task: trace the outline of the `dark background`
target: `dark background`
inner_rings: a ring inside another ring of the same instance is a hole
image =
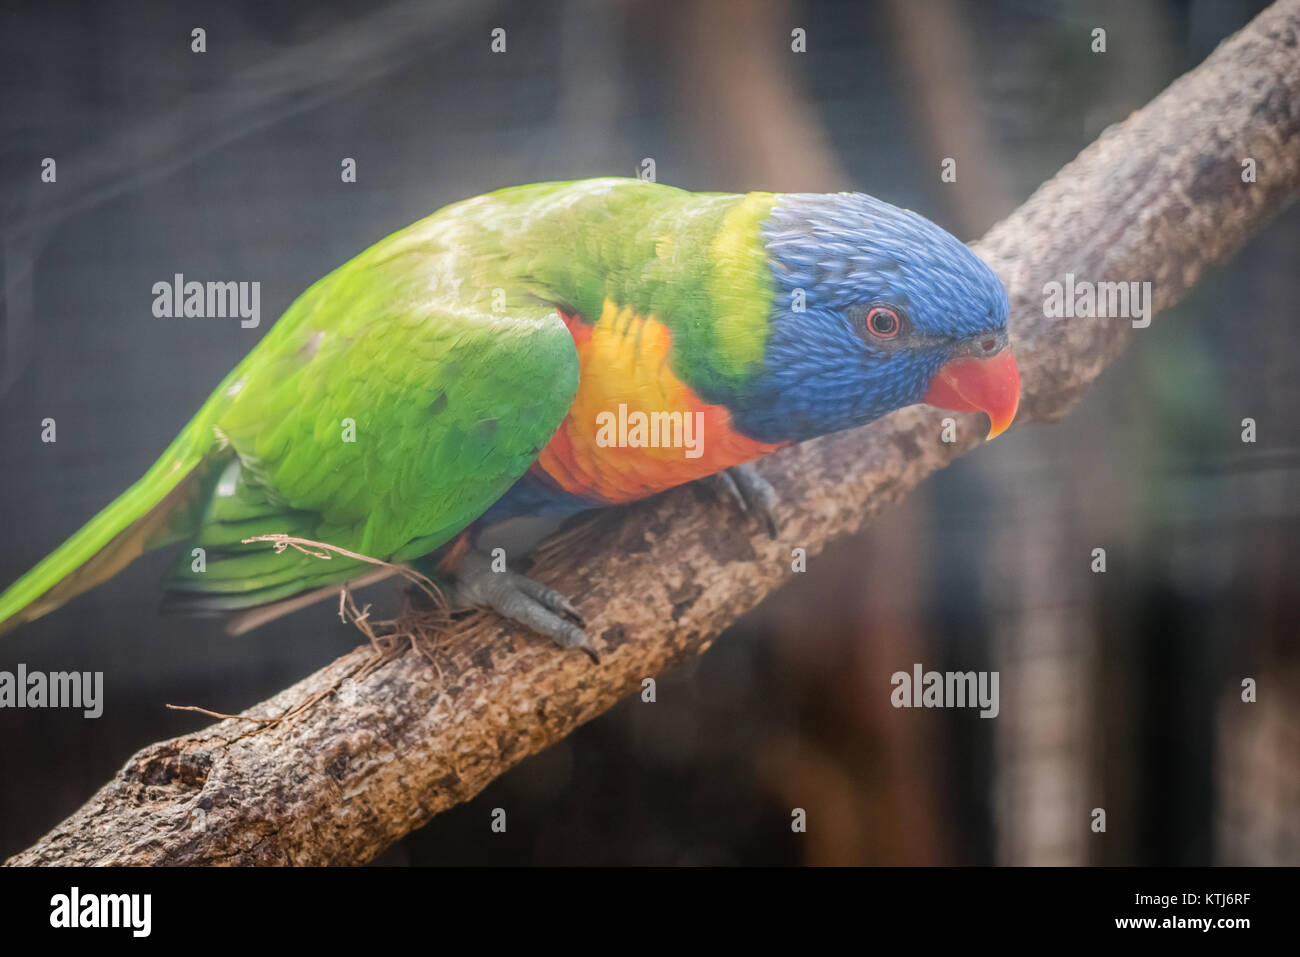
[[[864,190],[924,214],[973,240],[1111,124],[1141,106],[1264,6],[1255,2],[851,2],[247,3],[9,4],[0,16],[0,218],[5,296],[0,361],[0,585],[13,581],[143,472],[222,377],[305,286],[378,239],[449,202],[518,182],[633,174],[653,156],[659,181],[698,190]],[[1294,356],[1300,211],[1291,210],[1145,332],[1063,423],[1019,429],[943,471],[861,536],[841,541],[696,661],[661,677],[657,705],[627,701],[390,850],[384,863],[1300,863],[1300,668],[1296,656],[1300,524]],[[157,553],[48,617],[0,639],[0,669],[104,671],[106,710],[95,722],[68,711],[0,711],[0,858],[22,849],[86,800],[141,745],[200,726],[204,719],[163,709],[168,701],[236,712],[310,673],[359,640],[323,606],[237,639],[215,624],[158,617],[159,579],[173,555]],[[1002,715],[891,709],[889,675],[916,662],[937,670],[999,669]],[[252,331],[233,320],[155,320],[151,286],[179,272],[192,279],[261,280],[263,325]],[[790,807],[809,810],[809,834],[790,833]],[[491,834],[489,811],[508,808],[510,832]],[[1258,679],[1259,703],[1239,702],[1244,676]],[[341,158],[357,158],[358,183],[340,183]],[[958,183],[940,183],[939,163],[957,157]],[[488,51],[494,26],[507,28],[507,54]],[[807,29],[808,53],[790,52],[791,28]],[[1107,548],[1107,574],[1088,571],[1094,547]],[[40,183],[44,156],[58,160],[58,183]],[[1090,31],[1107,28],[1108,52],[1090,53]],[[1107,809],[1107,833],[1089,831],[1091,808]],[[58,443],[40,442],[42,418],[57,419]],[[189,51],[194,26],[207,29],[207,53]],[[1258,443],[1239,440],[1245,416],[1258,421]]]

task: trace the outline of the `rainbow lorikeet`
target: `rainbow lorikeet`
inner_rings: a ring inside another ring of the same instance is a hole
[[[111,576],[144,551],[184,541],[190,548],[166,582],[168,607],[202,613],[243,611],[246,623],[374,574],[374,566],[337,555],[329,561],[244,540],[282,533],[394,562],[430,561],[457,604],[487,606],[567,645],[591,649],[575,608],[561,595],[523,576],[493,569],[484,553],[485,532],[521,518],[554,518],[640,499],[681,483],[719,475],[760,513],[771,506],[771,490],[747,463],[794,442],[869,422],[900,407],[922,402],[990,415],[992,436],[1009,426],[1019,403],[1018,373],[1006,333],[1008,298],[997,276],[961,242],[927,220],[863,194],[701,194],[641,181],[611,178],[510,188],[454,204],[390,236],[308,288],[222,383],[144,477],[0,596],[0,631],[37,617]]]

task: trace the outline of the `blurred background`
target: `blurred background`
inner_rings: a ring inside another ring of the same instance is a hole
[[[1106,128],[1140,107],[1265,6],[1243,0],[758,2],[348,3],[242,3],[9,3],[0,15],[0,215],[4,302],[0,360],[0,583],[9,584],[142,473],[226,373],[305,286],[380,238],[450,202],[510,184],[636,172],[652,157],[659,181],[697,190],[862,190],[923,213],[966,240],[974,240]],[[1064,422],[1020,428],[938,474],[863,534],[839,542],[696,661],[660,677],[656,707],[626,701],[388,851],[382,863],[855,864],[1300,864],[1300,495],[1300,382],[1294,372],[1300,209],[1291,209],[1136,340]],[[0,641],[0,669],[104,671],[105,713],[0,710],[0,859],[25,847],[91,796],[139,746],[207,723],[165,702],[237,712],[317,669],[358,642],[325,606],[236,639],[215,623],[158,617],[159,581],[173,555],[153,554],[70,606]],[[917,662],[936,670],[999,670],[1002,713],[993,721],[966,710],[893,710],[888,676]],[[178,272],[197,279],[261,281],[263,324],[153,318],[151,285]],[[492,835],[487,817],[495,806],[509,808],[509,833]],[[808,834],[790,833],[792,806],[808,810]],[[942,158],[958,158],[958,182],[940,183]],[[57,159],[57,184],[40,182],[42,158]],[[44,417],[57,419],[57,444],[39,441]],[[357,183],[339,181],[343,157],[357,160]],[[1107,29],[1107,53],[1090,52],[1092,29]],[[1258,442],[1241,442],[1242,418],[1257,420]],[[205,28],[207,53],[190,52],[192,28]],[[1240,701],[1245,677],[1258,681],[1258,703]],[[1089,571],[1096,547],[1107,549],[1107,573]],[[506,29],[506,53],[489,51],[494,27]],[[806,30],[807,53],[791,51],[793,29]],[[1089,828],[1096,807],[1108,814],[1104,835]]]

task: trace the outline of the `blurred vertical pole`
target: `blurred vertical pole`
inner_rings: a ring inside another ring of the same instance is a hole
[[[768,614],[780,638],[781,667],[792,671],[799,694],[800,729],[796,738],[780,741],[764,757],[765,777],[785,804],[805,807],[811,823],[803,861],[815,865],[926,865],[966,863],[949,808],[948,772],[953,757],[943,712],[892,708],[890,676],[897,671],[910,672],[913,662],[934,665],[921,614],[928,597],[928,569],[919,557],[927,552],[927,523],[909,498],[873,525],[870,532],[834,544],[772,602]],[[808,608],[821,609],[811,621]]]
[[[1261,492],[1269,486],[1292,490],[1278,495],[1261,494],[1256,506],[1268,525],[1240,543],[1230,586],[1219,592],[1216,628],[1224,650],[1217,676],[1222,689],[1215,718],[1215,781],[1214,864],[1255,866],[1300,866],[1300,701],[1300,659],[1295,638],[1300,634],[1300,599],[1288,574],[1294,563],[1297,522],[1294,496],[1296,467],[1294,446],[1259,471],[1280,476],[1276,482],[1258,484]],[[1253,700],[1246,700],[1244,680],[1253,681]]]
[[[1253,475],[1252,523],[1234,522],[1231,527],[1235,559],[1223,571],[1225,600],[1214,601],[1216,645],[1222,648],[1215,739],[1215,865],[1300,866],[1300,640],[1300,596],[1293,575],[1300,536],[1300,435],[1291,419],[1300,404],[1300,377],[1295,376],[1294,265],[1300,257],[1300,232],[1274,228],[1269,240],[1239,259],[1249,299],[1238,307],[1253,318],[1231,344],[1214,343],[1215,348],[1226,348],[1238,375],[1225,383],[1226,436],[1233,450],[1225,455],[1232,466]],[[1258,445],[1240,444],[1236,424],[1245,416],[1260,417],[1261,436]],[[1243,701],[1242,681],[1254,679],[1256,701]],[[1204,562],[1218,564],[1223,546],[1202,552]],[[1241,511],[1227,508],[1225,522]]]
[[[1228,687],[1222,699],[1218,715],[1217,764],[1216,865],[1295,866],[1300,863],[1300,751],[1300,667],[1276,667],[1280,662],[1274,657],[1269,668],[1252,671],[1258,682],[1258,702],[1251,704],[1242,703],[1240,687]]]
[[[997,727],[995,795],[997,826],[996,862],[1011,865],[1077,865],[1089,862],[1084,840],[1089,827],[1090,796],[1096,792],[1089,765],[1090,748],[1088,703],[1094,699],[1092,640],[1077,583],[1087,572],[1086,562],[1070,547],[1061,525],[1010,520],[994,530],[986,583],[994,610],[994,658],[1001,673],[1002,708]],[[1048,515],[1070,515],[1064,496],[1056,492],[1052,501],[1037,500],[1035,510]]]
[[[802,55],[791,52],[791,29],[806,25],[807,17],[786,0],[723,0],[688,4],[682,9],[684,24],[678,36],[682,46],[677,55],[684,106],[706,154],[704,167],[718,169],[720,190],[826,191],[849,188],[847,176],[831,149],[830,138],[815,107],[794,79],[794,61]]]
[[[889,0],[886,4],[893,42],[904,79],[897,88],[909,98],[908,111],[915,119],[915,145],[932,171],[933,182],[938,184],[942,160],[955,159],[957,180],[936,193],[945,202],[955,222],[948,227],[968,240],[979,236],[1016,205],[1003,166],[982,122],[978,98],[974,95],[976,75],[968,37],[971,31],[963,12],[952,0]]]

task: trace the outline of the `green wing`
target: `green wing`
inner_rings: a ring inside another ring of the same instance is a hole
[[[245,360],[230,374],[160,462],[136,485],[0,597],[0,630],[38,616],[118,570],[143,550],[190,537],[202,556],[188,549],[168,581],[168,605],[193,612],[248,608],[356,576],[370,567],[339,556],[328,561],[241,540],[277,532],[328,543],[374,557],[404,561],[442,545],[481,514],[525,472],[567,413],[578,383],[578,360],[572,336],[551,307],[526,298],[513,303],[486,273],[437,288],[446,263],[416,226],[390,237],[320,281],[300,297]]]
[[[407,274],[391,275],[391,261],[309,291],[273,351],[257,357],[231,379],[229,401],[215,428],[236,456],[218,482],[194,544],[205,549],[202,572],[187,553],[168,582],[169,604],[216,610],[252,607],[355,576],[368,568],[338,555],[328,561],[293,551],[276,554],[266,546],[240,544],[257,535],[285,533],[380,558],[401,560],[422,555],[445,543],[486,510],[527,470],[567,413],[578,383],[577,353],[568,330],[550,307],[527,304],[499,313],[441,302]]]

